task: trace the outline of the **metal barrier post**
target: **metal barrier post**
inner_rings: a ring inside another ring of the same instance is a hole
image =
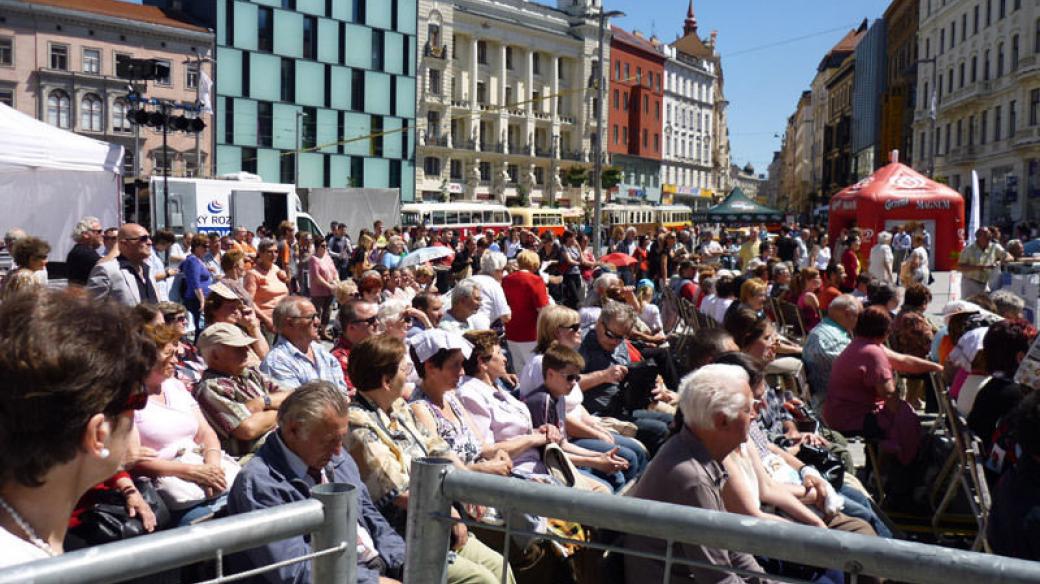
[[[410,584],[443,584],[447,577],[447,558],[450,541],[450,525],[438,519],[449,517],[451,501],[443,495],[441,487],[444,476],[451,471],[451,463],[445,458],[421,458],[412,461],[406,535],[406,558],[404,580]]]
[[[356,579],[357,553],[358,490],[352,485],[341,483],[327,483],[315,486],[311,491],[311,496],[323,504],[324,520],[320,528],[313,534],[311,546],[314,552],[343,545],[343,552],[313,558],[311,581],[315,584],[352,584]]]

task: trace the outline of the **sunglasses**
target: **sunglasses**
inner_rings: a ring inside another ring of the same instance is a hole
[[[558,328],[564,329],[567,329],[575,333],[580,331],[580,323],[573,323],[575,324],[567,325],[562,325]]]
[[[566,376],[567,381],[571,384],[574,384],[580,382],[581,378],[581,374],[570,374]]]
[[[127,242],[146,243],[151,243],[151,236],[146,234],[138,237],[124,238],[121,240]]]
[[[378,316],[374,316],[366,319],[356,319],[351,321],[350,324],[361,324],[363,323],[371,327],[376,325],[378,321]]]
[[[318,320],[320,317],[318,313],[312,313],[314,314],[297,316],[295,317],[290,317],[295,320],[305,321],[314,320]]]
[[[607,338],[614,340],[623,340],[627,338],[627,333],[623,334],[618,334],[611,331],[608,327],[604,326],[604,332]]]

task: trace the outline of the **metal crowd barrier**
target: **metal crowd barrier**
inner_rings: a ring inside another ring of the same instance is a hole
[[[203,561],[215,561],[216,577],[206,583],[213,584],[237,581],[299,562],[312,561],[312,582],[324,584],[353,584],[356,580],[356,532],[358,512],[358,493],[352,485],[331,483],[320,485],[311,490],[312,499],[220,519],[76,551],[51,559],[41,560],[0,570],[0,584],[49,584],[91,582],[117,582],[158,573]],[[233,575],[224,575],[223,560],[226,555],[308,533],[312,534],[310,554]]]
[[[509,557],[510,535],[531,535],[513,528],[508,518],[517,511],[578,522],[584,525],[667,541],[667,555],[653,555],[607,544],[574,542],[593,548],[654,558],[668,565],[699,565],[671,554],[674,543],[699,545],[847,572],[855,582],[862,575],[923,584],[949,584],[953,582],[985,582],[989,584],[1040,583],[1040,563],[905,541],[892,540],[658,502],[588,492],[477,473],[453,470],[449,462],[441,459],[413,460],[408,514],[405,580],[408,584],[440,584],[445,581],[451,523],[450,506],[454,501],[493,506],[507,519],[505,528],[486,528],[506,532],[503,560]],[[665,584],[671,580],[666,568]]]

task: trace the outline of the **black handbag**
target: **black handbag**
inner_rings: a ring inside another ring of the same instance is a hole
[[[826,480],[837,490],[843,486],[845,470],[844,465],[840,457],[825,448],[818,447],[808,444],[801,444],[796,457],[802,462],[817,469],[821,476]]]
[[[111,490],[101,495],[100,500],[80,516],[80,524],[75,530],[75,535],[83,540],[88,545],[93,546],[129,538],[144,534],[146,531],[139,517],[130,517],[126,508],[124,496],[119,491]],[[170,525],[171,518],[169,511],[154,487],[150,479],[140,478],[135,480],[135,485],[146,503],[151,507],[156,516],[156,531]]]

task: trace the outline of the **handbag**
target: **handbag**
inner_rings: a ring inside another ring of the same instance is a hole
[[[103,494],[100,501],[80,515],[80,524],[72,532],[89,546],[93,546],[134,537],[146,533],[142,522],[139,517],[130,517],[122,493],[112,490]],[[171,519],[169,511],[150,479],[142,477],[135,479],[134,483],[142,498],[151,508],[156,517],[156,531],[169,525]]]
[[[571,460],[566,455],[562,448],[558,445],[554,443],[549,443],[544,446],[542,455],[543,463],[547,469],[547,473],[555,479],[561,484],[570,487],[576,486],[578,471]]]
[[[155,479],[156,489],[163,501],[170,510],[177,511],[188,509],[204,502],[215,499],[224,493],[220,493],[208,498],[203,488],[196,483],[173,476],[163,476]],[[225,475],[226,483],[229,489],[241,468],[237,461],[221,450],[221,466]],[[204,460],[197,446],[189,450],[183,450],[173,459],[186,464],[202,465]]]
[[[826,480],[838,491],[844,483],[845,467],[840,457],[825,448],[821,448],[808,444],[801,444],[796,457],[802,462],[817,469],[821,476]]]

